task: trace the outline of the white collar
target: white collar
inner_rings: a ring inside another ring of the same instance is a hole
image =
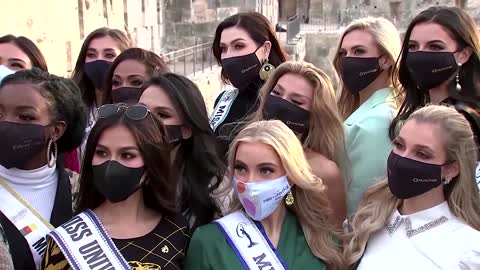
[[[398,210],[395,210],[390,217],[390,218],[386,225],[386,229],[392,236],[398,228],[405,224],[405,229],[409,238],[417,234],[428,230],[434,227],[439,226],[444,223],[451,219],[457,219],[450,210],[447,200],[435,206],[409,215],[401,215]]]
[[[34,189],[41,189],[47,186],[50,186],[53,182],[57,181],[56,172],[56,165],[51,168],[47,165],[33,170],[23,170],[15,168],[7,169],[0,165],[0,177],[4,179],[7,183],[12,184],[16,186],[22,186]]]

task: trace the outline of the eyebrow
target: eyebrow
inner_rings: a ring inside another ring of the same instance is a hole
[[[267,166],[271,166],[276,167],[277,165],[273,163],[269,162],[263,162],[259,164],[258,163],[257,167]]]
[[[351,48],[353,51],[353,49],[364,48],[368,48],[366,46],[362,45],[356,45]]]
[[[25,105],[21,105],[14,107],[18,110],[31,110],[38,111],[36,107],[35,106]]]
[[[137,147],[133,146],[126,146],[128,147],[124,147],[120,148],[120,151],[124,151],[133,150],[139,151],[139,149]],[[101,148],[107,150],[108,150],[108,147],[99,143],[97,143],[97,148]]]
[[[237,38],[235,39],[231,41],[230,40],[230,44],[240,41],[247,41],[245,39],[241,38]],[[220,45],[225,45],[228,43],[220,42]]]
[[[170,112],[174,112],[174,110],[168,107],[164,106],[156,106],[155,105],[154,110],[160,110],[158,109],[165,110],[166,110]]]
[[[138,74],[131,74],[133,75],[129,75],[126,77],[130,79],[133,78],[137,77],[146,78],[142,75]]]
[[[414,144],[413,147],[423,149],[428,150],[433,153],[435,152],[432,148],[426,145],[418,144]],[[404,143],[405,143],[405,141],[400,135],[393,141],[398,141]]]
[[[18,58],[9,58],[8,61],[18,61],[26,64],[27,63],[23,60]]]
[[[106,48],[108,49],[104,49],[103,52],[111,52],[115,53],[115,50],[111,48]]]

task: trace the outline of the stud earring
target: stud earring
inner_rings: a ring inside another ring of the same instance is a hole
[[[445,185],[447,185],[451,182],[452,178],[451,177],[447,177],[446,179],[445,177],[444,184]]]
[[[460,92],[462,88],[459,82],[459,76],[460,70],[462,66],[462,64],[460,63],[458,63],[458,70],[456,76],[456,88],[457,92]]]
[[[275,69],[275,67],[271,64],[269,63],[268,59],[265,59],[263,62],[263,64],[259,73],[260,78],[265,81],[266,80],[272,75]]]
[[[292,191],[289,191],[285,199],[285,202],[287,206],[289,206],[293,205],[295,201]]]

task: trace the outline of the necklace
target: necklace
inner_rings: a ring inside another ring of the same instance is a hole
[[[417,228],[413,229],[411,220],[409,217],[403,218],[399,216],[397,216],[393,224],[386,224],[386,228],[390,236],[392,236],[394,232],[398,229],[402,222],[406,222],[405,223],[406,234],[408,238],[429,230],[447,222],[448,220],[449,219],[444,216],[443,216]]]

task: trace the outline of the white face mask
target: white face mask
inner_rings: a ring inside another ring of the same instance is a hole
[[[4,65],[0,65],[0,82],[7,76],[11,74],[16,73],[5,66]]]
[[[281,203],[286,194],[290,191],[291,188],[288,182],[287,176],[283,176],[276,179],[255,183],[244,183],[235,178],[234,179],[235,189],[242,204],[247,214],[254,220],[261,221],[273,213]]]

